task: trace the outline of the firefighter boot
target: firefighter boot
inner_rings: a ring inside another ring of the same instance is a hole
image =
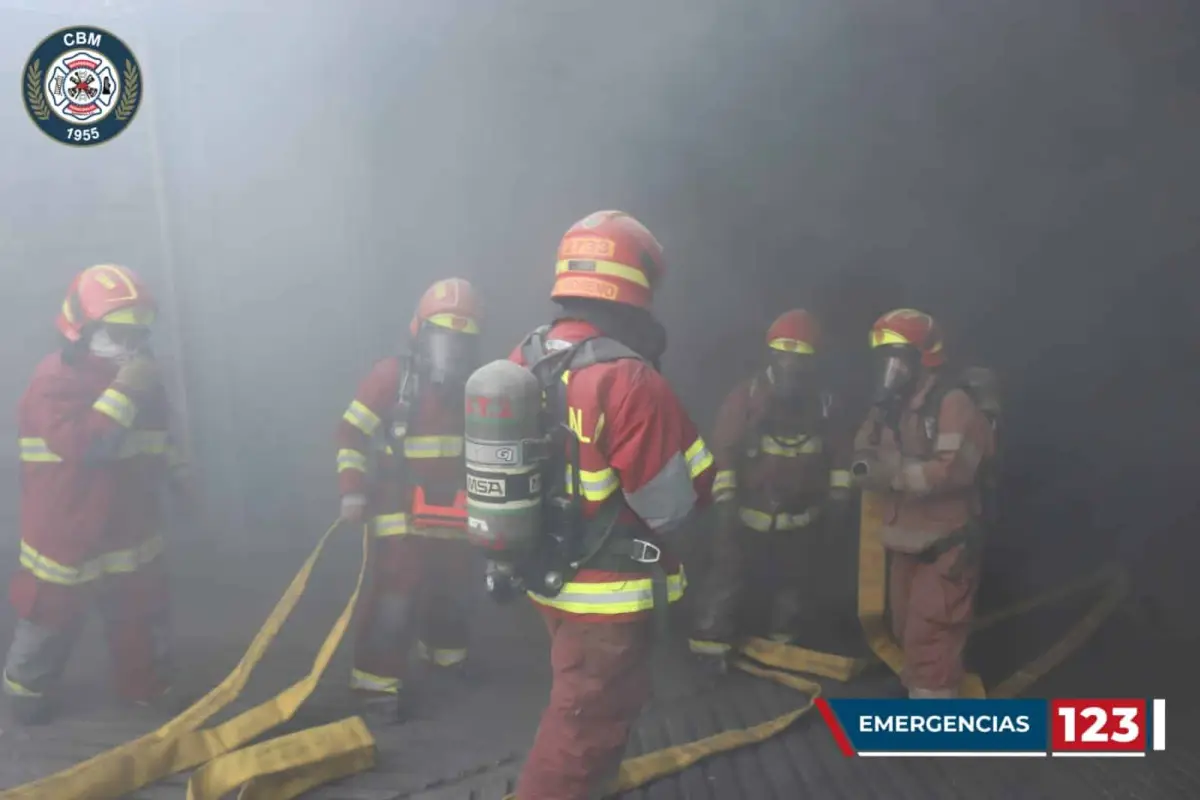
[[[413,715],[413,703],[411,689],[399,688],[392,692],[355,692],[356,702],[360,714],[372,721],[381,724],[399,724],[411,720]]]
[[[698,683],[705,688],[710,688],[714,686],[729,672],[733,654],[733,648],[729,645],[723,643],[693,639],[689,641],[689,646],[696,669]]]
[[[44,695],[38,696],[28,696],[8,695],[7,698],[10,716],[13,722],[20,726],[34,726],[48,724],[54,718],[54,711],[50,698]]]

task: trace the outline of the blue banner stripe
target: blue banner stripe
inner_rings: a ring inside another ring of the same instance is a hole
[[[854,748],[862,755],[876,753],[925,755],[942,754],[970,754],[1045,755],[1049,747],[1048,704],[1045,699],[977,700],[844,699],[836,698],[828,701]]]

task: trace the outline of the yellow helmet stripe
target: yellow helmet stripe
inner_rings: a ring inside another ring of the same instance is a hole
[[[799,340],[781,337],[772,340],[768,343],[770,348],[784,352],[803,354],[814,354],[814,348],[809,344]]]
[[[913,346],[913,343],[903,336],[891,330],[883,329],[885,330],[876,330],[871,332],[871,346],[876,347],[888,345],[904,345]]]
[[[147,326],[153,324],[156,316],[154,310],[139,306],[131,306],[110,312],[102,317],[101,321],[107,324]]]
[[[609,261],[586,259],[564,259],[558,261],[556,265],[556,275],[561,275],[568,272],[587,273],[619,278],[649,289],[650,284],[645,274],[638,269],[614,262]],[[592,266],[588,270],[577,269],[571,269],[570,264],[582,262]]]
[[[426,320],[431,324],[461,333],[478,334],[479,330],[476,321],[470,318],[447,312],[433,315]]]

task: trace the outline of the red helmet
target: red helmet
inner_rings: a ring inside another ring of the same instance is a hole
[[[940,328],[934,319],[927,314],[913,309],[898,309],[886,313],[875,322],[871,330],[870,341],[872,348],[887,346],[905,346],[914,348],[920,353],[922,365],[929,368],[941,366],[945,360],[942,334]]]
[[[800,354],[815,354],[820,338],[820,328],[814,316],[804,309],[793,309],[779,316],[767,330],[766,341],[768,347],[775,350]]]
[[[632,216],[620,211],[609,210],[596,212],[574,224],[564,235],[557,252],[556,277],[551,294],[552,298],[572,297],[598,299],[650,310],[654,292],[665,276],[665,263],[662,247],[648,229]]]
[[[479,334],[479,303],[474,289],[467,280],[459,278],[448,278],[436,282],[427,289],[420,300],[410,325],[410,333],[415,337],[422,322],[453,331],[471,334]]]
[[[71,283],[56,323],[61,333],[71,342],[81,340],[88,326],[100,323],[122,325],[148,326],[153,323],[157,313],[157,303],[138,275],[129,268],[111,264],[92,266],[78,274]]]

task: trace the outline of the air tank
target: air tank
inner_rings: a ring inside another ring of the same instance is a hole
[[[471,375],[465,386],[465,456],[467,479],[468,537],[472,543],[484,550],[491,561],[515,563],[534,548],[542,534],[543,467],[547,450],[540,423],[542,392],[538,380],[530,370],[509,360],[497,360],[482,366]]]

